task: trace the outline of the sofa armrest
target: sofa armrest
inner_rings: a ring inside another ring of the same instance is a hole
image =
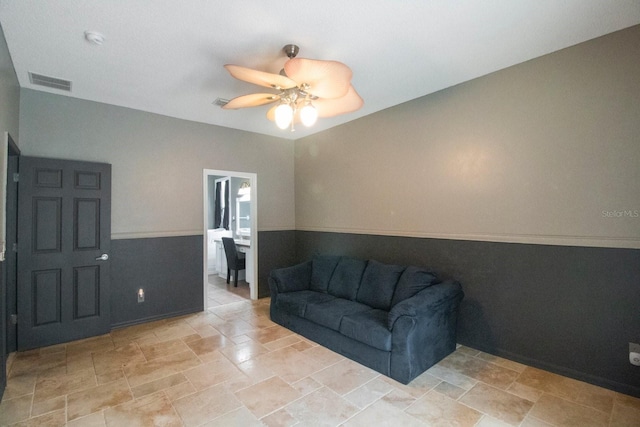
[[[457,304],[464,296],[461,286],[457,281],[449,280],[426,288],[409,298],[402,301],[394,306],[390,311],[388,317],[388,329],[393,330],[394,325],[399,318],[403,316],[416,317],[422,317],[434,311],[445,309],[452,304]]]
[[[290,267],[272,270],[269,277],[269,285],[271,289],[271,293],[281,293],[305,290],[309,289],[311,278],[311,261],[308,261],[301,264],[295,265]]]

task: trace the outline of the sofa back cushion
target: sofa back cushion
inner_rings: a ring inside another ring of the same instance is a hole
[[[407,267],[401,275],[394,292],[391,303],[391,307],[404,300],[411,297],[420,291],[438,282],[437,276],[431,271],[427,269],[418,267]]]
[[[314,291],[326,293],[329,285],[330,280],[338,263],[342,257],[340,256],[315,256],[312,261],[311,278],[309,289]]]
[[[334,296],[350,300],[355,300],[362,277],[368,261],[350,258],[346,257],[342,257],[339,261],[330,280],[327,292]]]
[[[357,295],[356,300],[373,308],[389,311],[391,306],[392,300],[398,281],[406,267],[402,266],[384,264],[370,259],[364,272],[360,286]]]

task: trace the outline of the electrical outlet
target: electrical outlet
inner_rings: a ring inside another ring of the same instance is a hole
[[[640,366],[640,344],[634,343],[629,343],[629,360],[631,364],[636,366]]]
[[[140,288],[137,293],[138,304],[139,303],[141,303],[145,301],[145,298],[144,289]]]

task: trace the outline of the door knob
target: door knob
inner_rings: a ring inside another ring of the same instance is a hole
[[[95,258],[96,261],[105,261],[109,259],[109,255],[105,253],[100,256]]]

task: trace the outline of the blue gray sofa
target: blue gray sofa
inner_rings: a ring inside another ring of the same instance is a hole
[[[273,270],[270,274],[269,283],[271,297],[270,314],[273,321],[347,357],[405,384],[456,349],[456,323],[459,304],[463,296],[460,284],[454,281],[440,282],[434,273],[427,269],[383,264],[374,260],[369,261],[337,256],[316,256],[312,260],[291,267]]]

